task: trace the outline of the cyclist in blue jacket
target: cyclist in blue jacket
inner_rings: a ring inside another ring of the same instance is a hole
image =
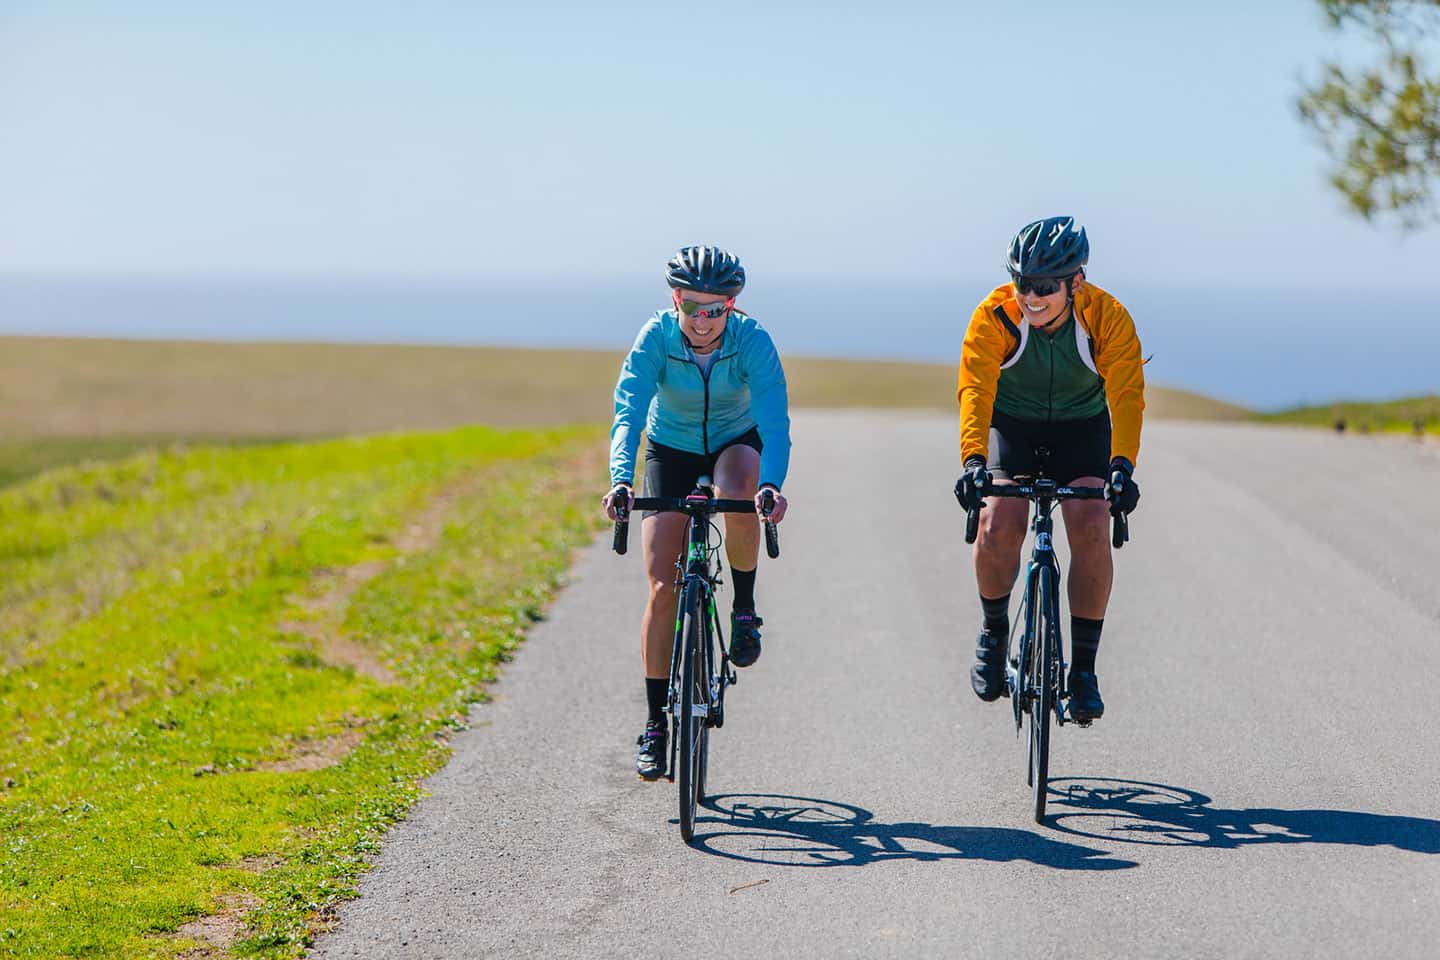
[[[611,490],[602,501],[612,521],[618,504],[630,506],[641,430],[647,434],[643,489],[647,496],[682,497],[691,492],[700,476],[711,475],[720,498],[754,498],[759,513],[762,489],[772,489],[776,501],[769,519],[779,523],[788,505],[781,491],[788,467],[790,445],[787,386],[780,358],[768,332],[734,304],[746,281],[740,259],[712,245],[683,247],[666,265],[672,307],[655,313],[641,329],[623,365],[615,390],[610,455]],[[684,513],[646,513],[641,523],[641,539],[649,581],[649,594],[641,625],[641,650],[645,670],[648,719],[637,745],[636,768],[642,778],[654,781],[666,772],[665,708],[678,596],[675,586],[675,562],[689,530]],[[737,667],[747,667],[759,659],[761,619],[755,611],[754,591],[760,534],[758,516],[724,515],[726,550],[734,589],[730,657]]]

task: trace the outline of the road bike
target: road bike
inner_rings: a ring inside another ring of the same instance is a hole
[[[981,496],[1030,500],[1034,505],[1033,519],[1034,545],[1027,569],[1024,593],[1016,628],[1022,628],[1017,646],[1013,628],[1008,646],[1005,693],[1011,700],[1017,735],[1028,724],[1027,749],[1027,784],[1033,789],[1034,821],[1043,823],[1046,807],[1052,714],[1058,726],[1077,721],[1067,715],[1068,694],[1060,613],[1059,588],[1062,573],[1053,545],[1053,509],[1062,501],[1110,499],[1109,487],[1066,487],[1044,476],[1044,466],[1050,450],[1041,446],[1034,451],[1038,468],[1035,476],[1015,476],[1016,485],[996,485],[987,480]],[[1112,545],[1118,549],[1129,539],[1127,515],[1112,503]],[[965,540],[973,545],[977,534],[980,508],[968,511]]]
[[[635,510],[687,513],[689,520],[688,542],[676,562],[679,603],[672,651],[666,712],[671,719],[667,778],[674,782],[678,769],[680,834],[687,844],[693,839],[696,813],[705,796],[710,730],[723,727],[725,690],[738,680],[729,658],[714,597],[721,571],[719,530],[712,521],[715,514],[755,512],[753,500],[716,499],[710,476],[700,477],[694,490],[684,498],[633,497],[629,509],[618,509],[612,547],[618,555],[627,553],[629,515]],[[766,550],[771,559],[780,555],[776,525],[767,519],[774,505],[773,494],[767,489],[762,501]]]

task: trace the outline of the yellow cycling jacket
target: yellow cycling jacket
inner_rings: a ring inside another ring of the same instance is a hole
[[[1144,380],[1141,348],[1133,321],[1125,307],[1106,291],[1087,282],[1074,293],[1075,317],[1091,340],[1095,368],[1103,383],[1112,421],[1112,456],[1122,456],[1135,463],[1138,455],[1144,405]],[[1013,283],[997,287],[974,311],[964,340],[958,374],[957,398],[960,406],[961,462],[974,455],[988,457],[989,430],[1001,367],[1018,346],[1016,338],[996,313],[1000,309],[1017,329],[1024,323]]]

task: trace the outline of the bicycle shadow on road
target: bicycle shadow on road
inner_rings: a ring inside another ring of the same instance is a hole
[[[731,794],[709,797],[704,806],[712,815],[698,817],[693,846],[713,855],[767,865],[805,867],[862,866],[892,860],[931,861],[958,860],[1006,862],[1025,861],[1062,870],[1116,870],[1138,866],[1135,862],[1109,856],[1105,851],[1053,839],[1026,830],[992,827],[938,826],[919,822],[878,823],[870,811],[848,803],[810,798],[768,794]]]
[[[1335,810],[1258,808],[1230,809],[1212,807],[1212,798],[1185,788],[1139,781],[1064,777],[1049,781],[1049,823],[1059,832],[1101,841],[1135,844],[1231,849],[1257,844],[1294,843],[1322,843],[1390,847],[1419,853],[1440,854],[1440,820]]]

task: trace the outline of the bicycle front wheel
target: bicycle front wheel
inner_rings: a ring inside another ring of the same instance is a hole
[[[1056,683],[1058,632],[1058,598],[1055,572],[1047,567],[1039,570],[1037,605],[1038,615],[1035,619],[1037,629],[1031,648],[1029,683],[1034,695],[1029,716],[1030,730],[1030,782],[1032,786],[1035,822],[1043,824],[1047,800],[1051,721],[1056,706]]]
[[[702,604],[700,615],[701,630],[696,652],[697,659],[695,684],[698,698],[703,694],[704,716],[701,720],[698,736],[698,756],[696,762],[696,789],[697,807],[705,803],[708,769],[708,754],[711,729],[719,725],[717,721],[723,705],[719,697],[715,666],[713,603]]]
[[[703,794],[708,738],[706,734],[706,715],[708,711],[708,683],[701,646],[702,634],[702,592],[692,586],[686,589],[682,607],[684,621],[681,634],[684,645],[681,660],[681,694],[679,706],[679,755],[677,759],[679,770],[679,822],[683,840],[687,843],[693,840],[695,818]]]

